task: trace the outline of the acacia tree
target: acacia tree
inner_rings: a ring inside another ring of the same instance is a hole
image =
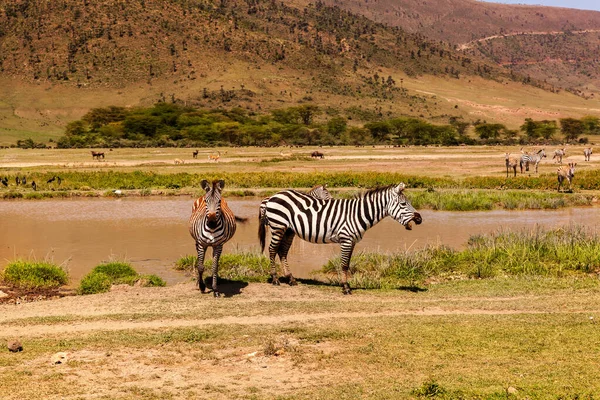
[[[584,129],[584,125],[582,121],[577,119],[571,118],[560,118],[561,131],[564,135],[566,141],[576,141],[581,133],[582,133]]]

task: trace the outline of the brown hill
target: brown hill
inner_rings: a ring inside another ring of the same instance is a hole
[[[509,74],[504,68],[482,58],[483,52],[469,56],[440,41],[429,40],[422,35],[379,23],[336,7],[267,1],[136,0],[132,1],[108,0],[98,2],[71,0],[50,1],[0,0],[0,135],[3,143],[40,131],[47,137],[59,136],[65,123],[79,117],[91,107],[114,105],[146,105],[159,100],[181,101],[202,106],[239,106],[258,111],[284,107],[302,102],[314,102],[323,106],[327,115],[345,115],[355,121],[365,121],[391,115],[411,115],[444,122],[454,116],[465,120],[488,119],[519,125],[524,117],[543,114],[576,116],[587,113],[588,104],[575,98],[522,85],[523,77]],[[544,100],[528,104],[521,98],[532,97]],[[517,111],[506,112],[514,97]],[[534,84],[548,88],[552,86],[533,80]],[[503,108],[495,108],[500,98]],[[565,104],[558,110],[553,104]],[[538,110],[542,104],[550,110]],[[490,99],[480,98],[485,93]]]
[[[428,38],[447,42],[471,56],[480,56],[505,66],[514,72],[586,96],[598,95],[600,88],[600,50],[598,43],[600,28],[600,12],[553,7],[512,5],[465,0],[324,0],[324,4],[334,4],[342,8],[392,26],[399,26],[408,32],[419,33]],[[309,0],[296,0],[301,5]]]

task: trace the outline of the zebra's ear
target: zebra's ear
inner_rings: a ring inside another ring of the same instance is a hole
[[[223,190],[221,189],[223,189],[225,185],[225,181],[223,180],[218,180],[217,183],[219,187],[219,189]]]
[[[396,189],[395,187],[397,193],[400,194],[402,193],[405,188],[405,184],[403,183],[399,183],[396,187]]]
[[[210,190],[210,186],[207,180],[202,180],[201,182],[201,186],[204,190],[208,192]]]

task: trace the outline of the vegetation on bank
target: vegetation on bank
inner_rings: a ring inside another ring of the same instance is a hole
[[[5,284],[22,289],[55,289],[68,283],[69,279],[68,274],[64,269],[57,265],[47,262],[28,261],[20,259],[9,263],[0,276]]]
[[[600,269],[600,237],[589,229],[577,226],[568,226],[555,229],[544,229],[536,226],[533,230],[512,231],[499,231],[489,234],[471,236],[464,250],[456,250],[440,245],[427,247],[419,251],[387,254],[377,253],[354,253],[351,262],[351,286],[356,288],[375,289],[395,289],[401,287],[413,287],[432,280],[485,279],[506,276],[538,276],[559,278],[575,274],[597,273]],[[262,254],[250,253],[226,253],[221,258],[219,276],[226,279],[248,282],[266,282],[269,278],[269,258]],[[341,277],[340,257],[336,256],[328,261],[322,268],[313,274],[318,278],[324,278],[332,284],[338,284]],[[189,255],[179,258],[174,268],[195,273],[196,256]],[[205,260],[205,275],[210,269],[212,258]]]
[[[38,191],[33,191],[27,186],[10,187],[6,190],[0,188],[0,199],[43,199],[50,198],[116,196],[124,195],[147,196],[154,194],[171,195],[185,194],[194,196],[200,194],[199,183],[203,180],[223,179],[228,183],[224,194],[229,197],[258,196],[269,196],[280,188],[308,189],[318,183],[326,183],[336,198],[351,198],[363,188],[394,184],[404,182],[408,185],[407,195],[417,209],[459,211],[487,210],[499,208],[510,209],[550,209],[573,206],[591,205],[596,199],[595,195],[583,193],[556,193],[556,175],[547,174],[534,177],[503,178],[499,177],[468,177],[463,179],[443,177],[424,177],[382,172],[351,172],[337,173],[315,172],[303,173],[281,172],[275,174],[268,172],[246,173],[247,172],[194,174],[188,173],[166,174],[139,171],[129,172],[107,171],[75,172],[63,171],[61,175],[62,179],[60,186],[55,183],[38,185]],[[600,190],[600,170],[578,172],[573,184],[575,190]],[[28,181],[44,182],[56,174],[51,172],[30,172],[24,175]],[[117,195],[112,191],[121,189],[121,194]],[[16,175],[8,178],[12,183]],[[535,189],[535,191],[521,189]]]
[[[456,250],[443,246],[431,246],[417,252],[388,254],[374,253],[361,253],[353,256],[350,268],[352,273],[351,286],[358,288],[396,288],[408,285],[413,286],[429,280],[464,279],[482,279],[503,276],[540,276],[561,277],[579,273],[597,273],[600,269],[600,236],[584,227],[568,226],[562,228],[546,230],[539,227],[515,232],[499,231],[489,234],[471,236],[464,250]],[[340,257],[331,259],[318,273],[327,276],[330,282],[338,284],[341,276]]]
[[[223,279],[250,282],[265,282],[269,278],[270,266],[270,262],[268,258],[262,254],[251,253],[247,252],[241,252],[239,253],[225,253],[221,255],[219,263],[219,278]],[[191,255],[186,255],[177,260],[174,267],[177,270],[184,270],[196,275],[197,256]],[[204,264],[205,268],[204,277],[211,276],[212,262],[212,256],[210,252],[205,258]]]
[[[109,262],[97,266],[88,274],[82,279],[77,291],[81,295],[108,292],[112,285],[118,284],[139,285],[144,287],[159,286],[166,286],[166,283],[159,277],[155,275],[140,275],[132,268],[130,264],[122,262]]]
[[[258,114],[241,108],[223,109],[199,109],[174,103],[160,102],[149,108],[110,107],[93,109],[79,120],[68,123],[64,136],[57,143],[59,148],[114,147],[264,146],[297,145],[368,145],[372,144],[405,145],[453,145],[486,143],[525,144],[543,140],[547,142],[557,139],[559,131],[565,141],[576,142],[581,134],[598,134],[600,130],[600,118],[588,116],[581,119],[565,118],[555,121],[526,119],[519,131],[508,129],[504,125],[477,121],[472,123],[476,139],[468,133],[471,124],[452,117],[447,124],[433,124],[422,119],[412,117],[378,118],[361,126],[351,126],[348,118],[334,113],[318,119],[326,111],[317,105],[309,104],[273,110],[268,114]],[[20,142],[19,146],[35,147],[35,143],[30,140]],[[584,143],[588,139],[580,138]]]

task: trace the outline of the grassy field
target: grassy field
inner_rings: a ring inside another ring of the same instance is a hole
[[[499,278],[430,284],[417,290],[357,290],[353,296],[342,296],[338,287],[307,284],[292,287],[253,283],[247,286],[231,283],[222,287],[233,297],[218,300],[198,292],[192,283],[163,288],[131,288],[110,293],[15,306],[0,306],[0,339],[21,338],[24,353],[0,352],[0,389],[5,399],[74,398],[166,399],[359,399],[437,398],[442,399],[504,399],[593,398],[600,390],[596,377],[598,349],[599,287],[598,277],[565,278]],[[50,363],[54,353],[65,351],[68,361],[58,366]],[[36,385],[23,385],[23,379],[35,380]]]

